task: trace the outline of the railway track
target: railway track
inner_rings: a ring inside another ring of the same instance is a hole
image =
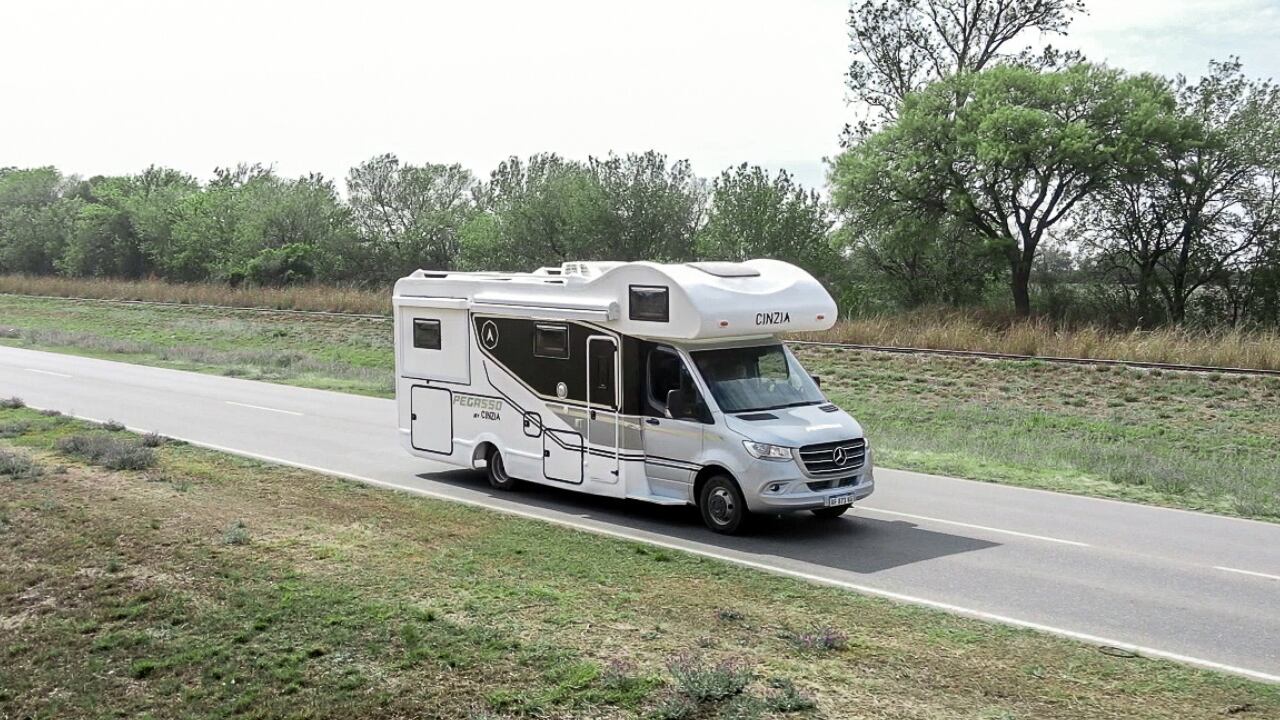
[[[790,345],[870,352],[910,355],[931,355],[993,360],[1032,361],[1061,364],[1123,367],[1139,369],[1183,372],[1280,377],[1280,370],[1213,366],[1128,360],[1027,355],[981,351],[868,345],[863,344],[797,340],[787,340]],[[390,315],[256,307],[231,306],[155,301],[33,295],[0,293],[0,297],[30,298],[95,303],[184,308],[225,311],[294,315],[387,322],[391,320]]]

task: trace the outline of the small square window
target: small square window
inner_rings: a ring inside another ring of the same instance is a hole
[[[418,318],[413,320],[413,347],[418,349],[441,350],[441,326],[439,320]]]
[[[566,325],[539,324],[535,326],[534,347],[534,355],[538,357],[557,359],[569,359],[569,333]]]
[[[648,286],[632,285],[629,289],[629,319],[638,321],[669,322],[669,288],[661,286]]]

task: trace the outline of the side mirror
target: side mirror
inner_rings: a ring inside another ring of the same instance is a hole
[[[687,398],[680,389],[671,389],[667,395],[667,409],[671,418],[676,419],[688,419],[691,415],[691,409]]]
[[[820,375],[811,375],[811,378],[817,387],[821,388],[822,384],[822,379]]]

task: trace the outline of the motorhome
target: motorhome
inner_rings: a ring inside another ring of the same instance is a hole
[[[806,372],[779,336],[831,328],[838,312],[833,299],[811,275],[796,266],[772,259],[733,263],[574,262],[524,273],[418,271],[396,282],[393,299],[399,435],[411,454],[456,466],[485,469],[493,487],[504,490],[528,482],[664,505],[696,505],[709,528],[727,534],[741,530],[751,515],[810,510],[820,518],[835,518],[874,490],[872,452],[858,423],[823,395],[819,380]]]

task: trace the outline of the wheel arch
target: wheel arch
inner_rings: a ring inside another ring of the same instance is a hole
[[[693,490],[693,499],[695,507],[701,505],[701,497],[702,491],[708,481],[713,477],[719,475],[723,475],[729,478],[738,488],[741,493],[741,486],[734,474],[729,469],[719,464],[713,463],[702,467],[695,476]]]

